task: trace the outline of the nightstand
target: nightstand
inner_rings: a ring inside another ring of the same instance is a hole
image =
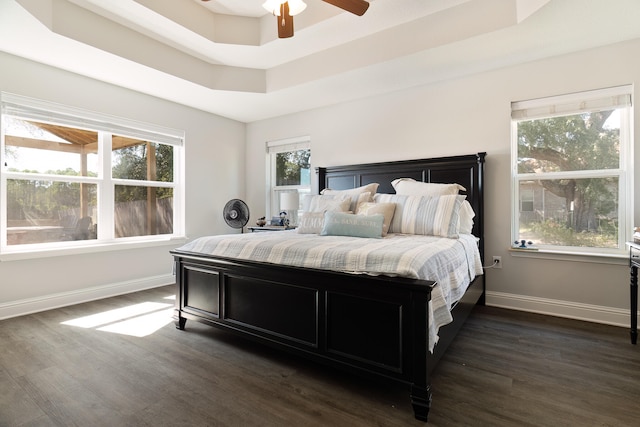
[[[296,226],[268,226],[267,225],[260,227],[261,226],[256,226],[248,227],[248,229],[252,232],[278,231],[291,230],[296,228]]]

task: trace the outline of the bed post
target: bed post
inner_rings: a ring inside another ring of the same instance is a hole
[[[477,171],[476,175],[477,179],[477,186],[476,193],[480,195],[478,199],[478,208],[477,216],[479,220],[478,223],[479,249],[482,265],[486,265],[484,253],[484,193],[483,189],[484,181],[484,167],[486,152],[479,152],[477,155]],[[482,294],[477,304],[485,306],[486,302],[486,282],[484,274],[482,280]]]
[[[415,418],[422,421],[427,421],[432,399],[431,389],[429,376],[428,357],[428,339],[424,339],[428,336],[428,312],[427,308],[431,298],[430,292],[426,299],[424,292],[417,292],[413,291],[411,297],[412,301],[411,306],[412,315],[411,317],[414,321],[412,328],[413,334],[412,338],[413,346],[411,357],[412,357],[411,384],[410,396]],[[415,321],[415,319],[424,319],[420,321]]]
[[[175,279],[175,294],[176,296],[174,304],[174,311],[173,318],[175,323],[175,327],[180,330],[185,330],[186,321],[187,319],[182,316],[181,313],[183,293],[181,289],[181,264],[176,257],[174,257],[173,270],[174,275]]]
[[[317,191],[311,194],[320,194],[320,193],[324,188],[325,190],[326,182],[326,167],[316,167],[317,183]]]

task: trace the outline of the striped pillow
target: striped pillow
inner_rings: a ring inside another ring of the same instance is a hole
[[[396,207],[392,222],[389,228],[389,233],[396,233],[438,236],[452,238],[457,238],[459,233],[460,213],[461,205],[467,196],[461,195],[423,196],[408,196],[389,194],[377,194],[374,199],[376,203],[395,203]]]

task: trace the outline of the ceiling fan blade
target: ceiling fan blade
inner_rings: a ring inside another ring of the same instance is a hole
[[[369,6],[369,2],[362,0],[323,0],[323,1],[333,5],[356,15],[361,16],[366,12]]]
[[[289,8],[288,1],[282,4],[280,12],[281,12],[281,16],[276,16],[278,28],[278,38],[288,38],[293,36],[294,32],[293,17],[289,13]]]

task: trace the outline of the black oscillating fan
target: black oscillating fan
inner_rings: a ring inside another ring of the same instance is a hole
[[[248,223],[249,217],[249,209],[246,203],[239,199],[232,199],[225,204],[223,211],[223,217],[225,221],[230,227],[238,229],[238,228],[242,229]]]

